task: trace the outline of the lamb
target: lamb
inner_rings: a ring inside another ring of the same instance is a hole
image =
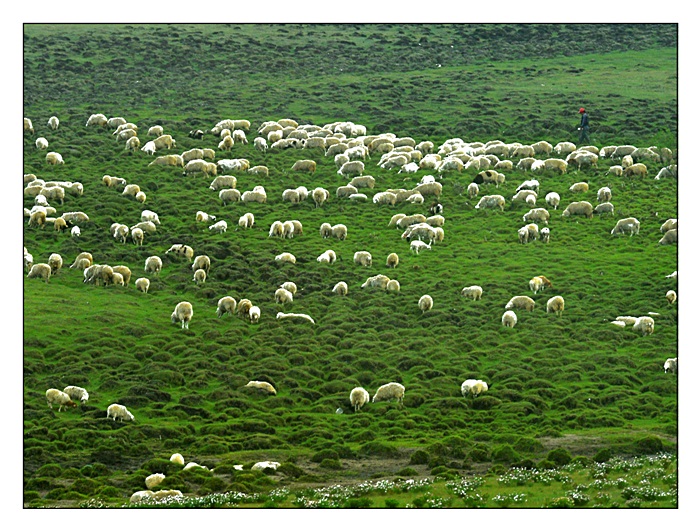
[[[44,263],[37,263],[32,265],[28,273],[27,278],[42,278],[47,284],[51,275],[51,265]]]
[[[47,149],[49,145],[47,139],[43,137],[38,137],[35,142],[35,146],[39,149]]]
[[[369,394],[364,388],[360,387],[356,387],[351,390],[350,396],[350,403],[353,408],[355,412],[358,412],[365,404],[369,402],[370,398]]]
[[[279,287],[275,292],[275,302],[278,304],[285,304],[293,302],[293,294],[289,290]]]
[[[644,336],[652,334],[654,330],[654,321],[652,317],[646,316],[642,316],[637,318],[633,326],[633,330],[640,333]]]
[[[597,201],[600,203],[606,202],[610,202],[612,197],[612,195],[611,191],[609,187],[602,187],[598,190],[597,195]]]
[[[552,288],[552,283],[544,276],[537,276],[532,278],[529,282],[529,286],[533,293],[533,294],[537,294],[537,292],[542,291],[546,288]]]
[[[621,161],[621,165],[623,168],[623,176],[624,174],[624,170],[627,170],[626,169],[634,164],[634,160],[630,155],[626,155],[622,157]]]
[[[636,163],[624,169],[623,175],[627,177],[633,176],[637,176],[646,177],[648,171],[647,166],[643,163]]]
[[[562,214],[562,217],[568,217],[574,215],[582,215],[588,218],[593,218],[593,206],[589,202],[585,201],[581,201],[579,202],[573,202],[569,204]]]
[[[214,233],[219,234],[223,233],[227,231],[227,223],[225,220],[221,220],[214,223],[215,224],[209,226],[209,231],[210,231]]]
[[[252,228],[254,224],[255,220],[254,216],[252,213],[248,212],[241,216],[238,221],[238,226],[245,229],[246,228]]]
[[[675,291],[673,290],[668,290],[665,295],[665,297],[671,306],[675,303],[677,299],[677,295]]]
[[[540,240],[544,243],[549,243],[550,237],[550,229],[546,227],[541,229],[540,234]]]
[[[86,123],[86,127],[95,125],[100,126],[104,126],[108,125],[108,120],[104,114],[98,114],[92,114]]]
[[[535,301],[527,296],[513,296],[510,300],[505,307],[506,310],[515,309],[523,309],[527,311],[533,311],[535,306]]]
[[[387,285],[390,280],[386,275],[380,274],[370,277],[368,277],[365,282],[361,286],[361,288],[370,287],[372,288],[377,287],[381,289],[386,289]]]
[[[76,226],[75,226],[71,228],[71,235],[73,238],[77,238],[80,236],[81,232],[80,227]]]
[[[561,316],[564,310],[564,301],[563,297],[557,295],[551,298],[547,301],[546,308],[547,313],[554,312],[557,316]]]
[[[660,232],[664,233],[668,231],[668,230],[675,229],[677,230],[678,226],[678,220],[675,218],[671,218],[669,219],[668,219],[662,224],[660,228]]]
[[[341,281],[337,283],[336,284],[331,291],[335,294],[338,295],[343,296],[347,295],[348,291],[348,287],[347,283]]]
[[[116,285],[125,286],[124,278],[121,274],[117,272],[113,272],[111,284]]]
[[[185,256],[189,261],[193,260],[194,254],[194,250],[190,246],[182,244],[174,244],[164,253],[167,254],[172,253],[177,256]]]
[[[472,182],[468,185],[467,190],[467,197],[471,199],[472,199],[478,196],[479,192],[479,187],[477,183]]]
[[[369,252],[365,251],[358,251],[354,253],[354,258],[353,260],[355,264],[360,265],[366,267],[371,267],[372,263],[372,256]]]
[[[336,253],[332,250],[327,250],[316,258],[319,263],[327,263],[331,264],[335,262],[337,258],[337,257]]]
[[[78,401],[83,404],[88,401],[89,397],[87,390],[81,387],[73,386],[68,386],[64,388],[63,392],[69,396],[72,401]]]
[[[589,188],[589,187],[588,183],[584,182],[578,182],[573,184],[569,187],[569,191],[574,192],[572,193],[587,192]]]
[[[461,394],[466,398],[468,394],[473,398],[484,392],[488,391],[488,384],[482,380],[470,379],[466,379],[461,385]]]
[[[594,213],[602,215],[603,214],[614,214],[614,206],[612,203],[608,202],[604,202],[597,205],[594,210]]]
[[[512,198],[512,202],[516,202],[521,201],[527,202],[531,196],[536,202],[537,196],[537,192],[528,189],[524,189],[517,192]]]
[[[154,275],[158,275],[162,269],[163,264],[161,258],[157,256],[150,256],[146,259],[144,269],[146,273],[151,273]]]
[[[474,285],[463,288],[461,292],[461,296],[475,300],[481,300],[482,295],[483,291],[482,287],[477,285]]]
[[[141,148],[141,150],[149,155],[154,155],[156,151],[156,147],[154,142],[152,141],[147,141]]]
[[[296,264],[296,259],[294,255],[288,252],[285,252],[275,256],[275,261],[282,263],[289,263]]]
[[[348,228],[343,224],[337,224],[331,227],[331,236],[338,239],[342,241],[347,238],[347,234]]]
[[[395,382],[390,382],[379,387],[376,392],[372,400],[373,403],[382,401],[397,400],[398,404],[403,404],[403,400],[405,392],[405,388],[402,384]]]
[[[488,196],[483,196],[474,208],[478,209],[487,208],[500,208],[501,211],[503,211],[505,206],[505,198],[500,195],[486,195]]]
[[[677,229],[669,229],[659,241],[659,244],[664,245],[675,243],[678,241]]]
[[[619,219],[615,226],[611,231],[611,235],[615,235],[629,233],[631,236],[635,234],[639,234],[640,226],[640,222],[636,218],[630,217],[629,218]]]
[[[420,297],[418,304],[419,308],[423,314],[426,312],[431,310],[433,306],[433,300],[431,296],[426,294]]]
[[[112,418],[116,422],[117,419],[121,421],[134,421],[134,415],[124,406],[120,404],[114,403],[107,407],[107,418]]]
[[[64,161],[60,153],[54,152],[49,152],[46,156],[46,162],[51,165],[55,165],[64,164]]]
[[[126,239],[130,232],[129,226],[123,224],[117,223],[113,223],[110,228],[110,232],[115,240],[119,240],[123,243],[126,243]],[[143,236],[143,230],[139,228],[140,233],[141,231],[141,236]]]
[[[278,312],[276,316],[277,319],[300,319],[304,321],[308,322],[315,325],[315,322],[309,315],[300,313],[288,313]]]
[[[517,324],[517,315],[511,310],[507,310],[502,316],[502,326],[512,328]]]
[[[670,372],[674,374],[677,372],[677,357],[675,358],[669,358],[665,361],[664,366],[664,372],[666,373]]]
[[[392,252],[387,256],[386,265],[386,266],[391,268],[395,268],[398,266],[399,262],[399,258],[397,254]]]
[[[140,277],[135,282],[135,287],[140,291],[144,293],[147,293],[150,286],[150,281],[148,278]]]
[[[312,192],[312,197],[314,200],[316,207],[320,207],[329,199],[330,195],[329,191],[320,187],[316,187]]]
[[[77,256],[70,268],[78,268],[82,260],[87,260],[89,265],[92,265],[93,261],[93,258],[90,252],[82,252],[77,255]]]
[[[411,241],[410,246],[410,250],[416,254],[417,255],[418,254],[423,250],[431,250],[431,245],[424,242],[422,240],[418,239],[419,240],[415,240]]]
[[[189,324],[192,318],[193,314],[193,309],[192,304],[186,301],[182,301],[176,305],[174,312],[171,315],[171,319],[172,323],[176,323],[180,320],[182,329],[189,329]]]
[[[59,413],[62,409],[66,409],[69,407],[77,407],[77,404],[71,400],[71,397],[66,393],[57,389],[51,388],[46,391],[46,397],[47,405],[53,410],[53,404],[57,404]]]
[[[292,165],[291,171],[300,172],[308,172],[313,175],[316,170],[316,162],[312,160],[306,159],[298,160]]]
[[[198,269],[194,271],[193,280],[197,285],[205,283],[207,275],[206,271],[202,269]]]

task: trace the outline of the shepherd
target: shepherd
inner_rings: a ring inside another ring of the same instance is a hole
[[[579,143],[582,144],[586,143],[590,143],[589,130],[589,123],[588,114],[583,107],[579,109],[579,114],[581,114],[581,120],[580,125],[578,129],[580,133],[579,134]]]

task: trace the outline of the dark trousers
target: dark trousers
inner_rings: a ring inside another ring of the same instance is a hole
[[[589,128],[589,126],[584,126],[580,128],[579,143],[583,144],[584,143],[590,143]]]

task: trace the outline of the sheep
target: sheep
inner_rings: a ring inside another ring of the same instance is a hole
[[[517,316],[511,309],[503,313],[501,321],[502,321],[502,326],[512,328],[517,324]]]
[[[185,256],[188,260],[192,261],[194,256],[194,250],[190,246],[183,244],[174,244],[164,253],[167,254],[174,253],[172,254],[176,256]]]
[[[37,227],[42,228],[46,223],[46,211],[38,210],[31,214],[28,223],[28,227]]]
[[[431,245],[426,243],[419,239],[411,241],[410,246],[410,250],[416,254],[417,255],[418,254],[423,250],[431,250]]]
[[[654,180],[659,180],[662,178],[677,178],[678,174],[678,169],[677,165],[673,164],[666,167],[661,168],[657,174],[654,178]]]
[[[140,229],[146,234],[155,234],[157,231],[157,226],[151,221],[142,221],[131,227],[130,229],[132,232],[136,229]]]
[[[347,295],[348,291],[348,286],[346,282],[341,281],[337,283],[336,283],[334,287],[332,288],[331,292],[335,294],[340,296],[344,296]]]
[[[370,398],[369,394],[364,388],[360,387],[356,387],[351,390],[349,399],[351,405],[354,409],[355,412],[358,412],[365,404],[369,402]]]
[[[218,169],[216,163],[208,162],[203,159],[194,159],[187,162],[184,167],[183,175],[203,174],[205,176],[216,176]]]
[[[668,219],[662,224],[660,228],[660,232],[664,233],[672,229],[677,229],[678,227],[678,222],[677,218],[671,218],[669,219]]]
[[[23,130],[31,132],[33,135],[34,131],[34,130],[31,119],[25,117],[23,123]]]
[[[587,192],[589,188],[589,187],[588,183],[584,182],[578,182],[573,184],[569,187],[569,191],[570,191],[574,193]]]
[[[552,288],[552,282],[544,276],[537,276],[532,278],[529,282],[529,286],[533,293],[533,294],[537,294],[537,292],[542,291],[546,288]]]
[[[113,223],[110,228],[110,232],[114,239],[119,240],[123,243],[125,243],[130,231],[129,227],[123,224],[117,223]],[[141,234],[141,237],[143,237],[143,230],[137,227]],[[133,239],[133,233],[132,236]]]
[[[500,208],[501,211],[503,211],[505,206],[505,198],[500,195],[486,195],[488,196],[483,196],[474,208],[478,209],[489,208]]]
[[[510,300],[505,307],[506,310],[515,309],[523,309],[527,311],[533,311],[535,306],[535,301],[527,296],[513,296]]]
[[[329,199],[330,195],[329,191],[320,187],[316,187],[312,192],[312,197],[314,200],[316,207],[320,207]]]
[[[477,183],[472,182],[468,185],[467,190],[467,197],[471,199],[472,199],[478,196],[479,192],[479,187]]]
[[[125,284],[124,279],[122,274],[117,272],[113,272],[111,283],[112,285],[116,285],[125,286]]]
[[[58,271],[62,268],[63,262],[62,257],[57,253],[52,253],[49,257],[47,262],[51,268],[51,272],[52,276],[57,274]]]
[[[337,260],[337,256],[335,252],[332,250],[327,250],[317,257],[317,261],[320,263],[327,263],[331,264],[335,262]]]
[[[77,256],[73,263],[69,268],[77,268],[80,264],[82,260],[87,260],[90,266],[93,262],[93,258],[91,253],[87,252],[82,252],[77,255]]]
[[[372,399],[373,403],[382,401],[397,400],[398,404],[403,404],[403,400],[405,392],[405,388],[402,384],[395,382],[390,382],[379,387]]]
[[[238,312],[241,317],[245,317],[248,313],[250,309],[253,305],[251,301],[249,299],[243,298],[238,302],[237,309]]]
[[[221,190],[220,189],[218,196],[224,206],[232,202],[239,202],[242,198],[241,192],[234,188],[226,188]]]
[[[207,274],[205,270],[201,269],[196,269],[193,276],[193,280],[197,285],[201,284],[204,284],[206,281]]]
[[[589,202],[585,201],[571,202],[562,213],[562,217],[568,217],[574,215],[582,215],[588,218],[593,218],[593,206]]]
[[[112,188],[121,187],[125,187],[127,183],[125,179],[111,176],[105,174],[102,179],[103,184],[104,184],[108,187]]]
[[[678,241],[677,229],[669,229],[659,241],[659,244],[664,245],[675,243]]]
[[[26,252],[26,248],[25,247],[24,260],[24,266],[26,271],[29,272],[33,264],[33,257],[30,253]]]
[[[677,293],[673,290],[668,290],[665,295],[665,297],[670,305],[672,305],[676,302],[677,298]]]
[[[372,288],[377,287],[381,289],[386,289],[387,285],[390,280],[386,275],[380,274],[370,277],[368,277],[365,282],[361,286],[361,288],[370,287]]]
[[[320,232],[321,237],[325,239],[330,237],[332,233],[332,227],[329,223],[325,222],[321,224],[319,232]]]
[[[429,244],[434,243],[438,238],[439,231],[443,229],[439,227],[433,227],[425,223],[418,223],[409,226],[400,237],[408,241],[414,238],[416,238],[421,241],[424,239],[428,240]],[[419,244],[415,244],[419,247],[418,251],[423,250],[423,247]]]
[[[47,163],[51,165],[55,165],[64,164],[64,161],[60,153],[54,152],[50,152],[46,155],[45,159]]]
[[[543,222],[547,224],[550,217],[549,213],[546,209],[542,208],[535,208],[527,212],[523,217],[523,221]]]
[[[177,304],[174,311],[171,315],[171,322],[176,323],[180,321],[182,329],[189,329],[189,324],[193,316],[193,309],[192,304],[186,301],[182,301]]]
[[[505,178],[504,174],[503,174],[491,169],[480,172],[473,180],[476,184],[495,184],[497,187],[505,182]]]
[[[614,215],[614,206],[612,203],[608,202],[604,202],[597,205],[594,210],[594,213],[602,215],[608,213],[612,215],[613,213]]]
[[[159,485],[165,479],[165,475],[161,473],[155,473],[150,475],[145,478],[145,485],[149,490]]]
[[[294,255],[288,252],[285,252],[275,256],[275,261],[282,263],[287,263],[296,264],[296,259]]]
[[[223,233],[227,231],[227,223],[225,220],[221,220],[208,227],[209,231],[214,233],[219,234]]]
[[[278,312],[276,316],[277,319],[300,319],[304,321],[308,322],[315,325],[315,321],[309,315],[300,313],[288,313]]]
[[[364,175],[360,176],[356,176],[351,179],[348,185],[357,188],[368,188],[373,189],[376,183],[376,179],[370,175]]]
[[[268,147],[266,139],[262,137],[256,137],[254,140],[254,145],[255,149],[264,153],[267,151]]]
[[[272,223],[268,233],[268,237],[275,237],[284,238],[284,225],[281,221],[277,220]]]
[[[279,287],[275,292],[275,302],[278,304],[285,304],[293,302],[293,294],[289,290]]]
[[[460,389],[463,396],[466,397],[469,395],[473,398],[484,392],[488,391],[488,384],[482,380],[470,379],[466,379],[461,385]]]
[[[136,136],[133,135],[126,139],[125,146],[125,151],[130,151],[134,152],[138,150],[141,146],[140,139]]]
[[[646,316],[643,316],[636,318],[633,328],[634,332],[639,332],[643,336],[649,335],[653,333],[654,329],[654,321],[652,317]]]
[[[350,178],[356,176],[362,175],[364,173],[365,167],[363,162],[359,160],[352,160],[344,163],[336,173],[346,178]]]
[[[219,170],[223,172],[234,171],[247,171],[250,167],[250,163],[247,159],[241,158],[236,159],[222,159],[217,162],[217,166]]]
[[[157,256],[149,256],[145,262],[144,270],[146,273],[150,273],[154,275],[159,275],[162,269],[163,264],[161,258]]]
[[[348,230],[344,224],[337,224],[331,227],[331,232],[330,236],[342,241],[346,239]]]
[[[71,400],[71,397],[66,393],[57,389],[51,388],[45,392],[47,404],[53,410],[53,404],[57,404],[59,413],[62,409],[66,409],[69,407],[77,407],[77,404]]]
[[[392,252],[387,256],[386,265],[387,267],[391,268],[395,268],[398,266],[399,262],[399,258],[397,254]]]
[[[157,225],[158,225],[162,224],[160,223],[158,214],[150,210],[143,210],[141,213],[141,220],[142,222],[149,221]]]
[[[557,295],[551,298],[547,301],[546,308],[547,313],[554,312],[557,316],[561,316],[564,310],[564,301],[563,297]]]
[[[563,175],[567,172],[567,168],[568,164],[565,160],[554,158],[550,158],[543,161],[543,170],[553,170],[558,172]]]
[[[242,228],[252,228],[254,224],[255,220],[254,215],[249,212],[244,214],[239,218],[238,222],[238,226]]]
[[[624,177],[637,176],[646,177],[648,171],[647,166],[643,163],[635,163],[625,169],[623,173]]]
[[[252,190],[244,191],[240,199],[243,202],[251,202],[266,203],[267,199],[266,193],[263,187],[257,186]]]
[[[93,283],[96,285],[109,285],[113,283],[113,277],[114,273],[112,267],[108,265],[102,265],[94,264],[83,271],[84,283]]]
[[[270,469],[275,470],[280,466],[280,462],[268,461],[261,461],[263,462],[258,462],[253,465],[252,464],[251,470],[261,470]]]
[[[418,302],[418,306],[423,314],[426,312],[431,310],[433,306],[433,300],[431,296],[426,294],[426,295],[421,296]]]
[[[521,230],[525,229],[528,233],[526,241],[520,243],[526,243],[529,241],[534,241],[538,239],[539,235],[539,230],[538,226],[534,223],[529,223],[523,227],[518,231],[519,235]]]
[[[150,286],[150,281],[148,278],[140,277],[135,282],[135,287],[140,291],[144,293],[147,293]]]
[[[607,187],[602,187],[598,190],[597,195],[597,201],[600,203],[607,202],[611,201],[612,195],[610,188],[606,186]]]
[[[397,201],[397,195],[391,192],[386,191],[384,192],[379,192],[374,195],[372,200],[374,204],[384,204],[395,205]]]
[[[126,407],[120,404],[114,403],[107,407],[107,419],[112,418],[116,422],[117,419],[121,421],[134,421],[134,416]]]
[[[386,287],[386,291],[392,293],[396,293],[400,292],[400,284],[397,279],[392,279],[387,282]]]
[[[73,226],[71,229],[71,235],[73,238],[77,238],[80,237],[81,233],[80,227],[76,226]]]
[[[51,275],[51,271],[52,269],[50,265],[45,263],[37,263],[32,265],[28,273],[27,278],[42,278],[47,283],[49,283],[49,279]]]
[[[228,296],[224,296],[218,300],[216,313],[218,318],[220,318],[224,315],[228,313],[229,314],[234,315],[236,310],[237,302],[234,297]]]
[[[66,386],[63,391],[63,392],[69,396],[71,400],[82,403],[83,404],[89,400],[89,394],[87,390],[81,387],[73,386]]]
[[[675,358],[669,358],[665,361],[664,366],[664,372],[666,373],[670,372],[674,374],[677,372],[677,357]]]
[[[512,202],[524,201],[526,202],[531,196],[536,202],[537,196],[537,192],[528,189],[524,189],[517,192],[512,198]]]
[[[540,234],[540,240],[544,243],[549,243],[550,237],[550,229],[546,227],[541,229]]]
[[[308,159],[301,159],[303,160],[298,160],[292,165],[291,171],[298,172],[307,172],[313,175],[316,170],[317,165],[315,161]]]
[[[434,196],[439,200],[442,193],[442,184],[439,182],[428,182],[426,183],[419,184],[411,191],[414,193],[419,193],[425,197]]]
[[[99,113],[97,114],[92,114],[86,123],[86,127],[95,125],[100,126],[104,126],[109,125],[108,120],[104,114]]]
[[[356,251],[353,260],[355,264],[360,265],[366,267],[371,267],[372,263],[372,256],[369,252],[365,251]]]
[[[529,239],[529,232],[527,228],[526,227],[522,227],[517,231],[518,235],[518,239],[519,243],[524,244],[528,243]]]
[[[561,155],[567,155],[572,152],[576,150],[575,144],[568,142],[561,142],[556,144],[553,150],[556,154]]]
[[[299,193],[296,189],[285,189],[282,194],[282,200],[295,204],[299,203],[301,201]]]
[[[615,226],[611,231],[611,235],[615,235],[629,233],[631,236],[635,234],[639,234],[640,227],[640,223],[637,219],[632,217],[622,219],[618,220]]]
[[[461,296],[474,300],[481,300],[482,295],[483,291],[482,287],[477,285],[473,285],[465,287],[461,291]]]
[[[36,148],[39,149],[47,149],[49,145],[47,139],[43,137],[40,137],[36,139],[35,144]]]

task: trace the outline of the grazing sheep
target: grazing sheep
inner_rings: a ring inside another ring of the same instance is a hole
[[[174,312],[171,315],[171,319],[172,323],[177,323],[179,320],[182,329],[189,329],[189,324],[193,316],[193,309],[192,304],[186,301],[182,301],[176,305]]]
[[[252,323],[258,323],[261,315],[261,311],[259,307],[257,306],[253,306],[249,309],[247,317],[251,324]]]
[[[465,398],[469,395],[473,398],[484,392],[488,391],[488,384],[482,380],[468,379],[461,384],[461,393]]]
[[[614,206],[612,203],[608,202],[597,204],[594,210],[594,213],[602,215],[605,214],[614,214]]]
[[[88,260],[90,266],[93,262],[93,258],[91,253],[87,252],[82,252],[77,255],[77,256],[73,263],[69,268],[76,268],[80,265],[80,261],[83,260]]]
[[[542,291],[546,288],[552,288],[552,283],[544,276],[537,276],[532,278],[529,282],[529,286],[533,293],[533,294],[537,294],[537,292]]]
[[[69,407],[77,407],[77,404],[71,400],[71,397],[66,393],[57,389],[51,388],[45,392],[47,404],[53,410],[53,404],[57,404],[59,413],[62,409],[66,409]]]
[[[289,290],[279,287],[275,292],[275,302],[278,304],[285,304],[293,302],[293,294]]]
[[[503,211],[505,206],[505,198],[500,195],[486,195],[488,196],[483,196],[474,208],[478,209],[487,208],[500,208],[501,211]]]
[[[343,296],[347,295],[348,291],[348,286],[346,282],[340,281],[335,285],[331,291],[335,294],[342,296]]]
[[[353,260],[355,264],[360,265],[366,267],[371,267],[372,263],[372,256],[369,252],[365,251],[356,251]]]
[[[46,223],[46,212],[42,210],[39,210],[31,213],[28,223],[28,227],[38,227],[43,228]]]
[[[162,269],[163,264],[161,258],[157,256],[149,256],[146,260],[144,269],[146,273],[151,273],[155,275],[159,275],[159,274]]]
[[[195,257],[191,267],[193,270],[202,269],[208,274],[210,270],[211,260],[207,255],[199,255]]]
[[[666,292],[665,297],[669,303],[669,304],[673,305],[676,301],[677,299],[677,295],[675,291],[674,290],[670,290]]]
[[[37,263],[32,265],[28,273],[27,278],[42,278],[48,284],[52,269],[50,265],[45,263]]]
[[[677,165],[673,164],[666,167],[663,167],[657,174],[653,180],[659,180],[662,178],[677,178],[678,174],[678,169]]]
[[[400,292],[400,284],[397,279],[392,279],[387,282],[386,286],[386,290],[387,292],[396,293]]]
[[[195,159],[187,162],[184,167],[183,175],[203,174],[205,176],[216,176],[218,171],[217,165],[211,162],[208,162],[203,159]]]
[[[49,145],[47,139],[43,137],[38,137],[35,142],[35,146],[39,149],[47,149]]]
[[[237,202],[241,200],[242,196],[240,191],[234,188],[227,188],[219,191],[219,198],[222,202],[224,206],[232,202]]]
[[[472,182],[468,185],[467,190],[467,197],[471,199],[477,197],[479,193],[479,187],[477,183]]]
[[[546,209],[542,208],[534,208],[527,212],[523,217],[523,221],[542,222],[547,224],[550,217],[549,213]]]
[[[611,235],[615,235],[629,233],[631,236],[635,234],[639,234],[640,226],[640,222],[636,218],[630,217],[619,220],[611,231]]]
[[[219,234],[223,233],[227,231],[227,223],[225,220],[221,220],[208,227],[209,231],[214,233]]]
[[[362,176],[356,176],[352,178],[348,185],[352,186],[356,188],[367,188],[374,189],[376,181],[374,177],[369,175],[364,175]]]
[[[529,232],[527,228],[528,227],[522,227],[517,231],[518,235],[518,239],[519,243],[524,244],[528,243],[529,237]]]
[[[507,310],[502,316],[502,326],[512,328],[517,324],[517,315],[511,310]]]
[[[416,254],[417,255],[418,254],[423,250],[431,250],[431,246],[429,243],[427,244],[421,240],[417,239],[410,242],[410,250]]]
[[[624,168],[623,175],[627,177],[632,176],[637,176],[646,177],[648,172],[647,167],[644,163],[636,163]]]
[[[302,320],[310,323],[315,325],[315,322],[309,315],[300,313],[288,313],[278,312],[276,316],[277,319],[289,319]]]
[[[245,229],[246,228],[252,228],[254,224],[255,220],[254,216],[252,213],[248,212],[241,216],[238,221],[238,226]]]
[[[506,310],[515,309],[523,309],[527,311],[533,311],[535,306],[535,301],[531,298],[527,296],[513,296],[510,300],[505,307]]]
[[[363,387],[357,387],[353,388],[350,394],[350,403],[353,408],[355,412],[358,412],[365,404],[369,402],[370,398],[369,394]]]
[[[316,162],[312,160],[308,159],[304,159],[302,160],[298,160],[292,165],[291,171],[300,172],[308,172],[312,175],[316,170]]]
[[[544,243],[549,243],[550,239],[550,229],[546,227],[540,230],[540,240]]]
[[[62,257],[57,253],[52,253],[49,257],[47,262],[51,269],[51,274],[56,275],[58,271],[62,268],[63,262]]]
[[[116,422],[117,419],[121,421],[134,421],[134,415],[124,406],[120,404],[114,403],[107,407],[107,418],[112,418]]]
[[[149,490],[159,485],[165,479],[165,475],[161,473],[155,473],[150,475],[145,478],[145,485]]]
[[[84,283],[93,283],[96,285],[109,285],[113,283],[113,268],[108,265],[102,265],[94,264],[83,271]]]
[[[125,285],[123,276],[119,273],[117,272],[113,272],[112,278],[112,282],[110,282],[114,285],[118,285],[123,286]]]
[[[233,297],[229,296],[225,296],[220,298],[217,304],[217,317],[220,318],[227,313],[233,315],[235,314],[237,303]]]
[[[169,458],[170,462],[183,466],[184,464],[184,457],[179,453],[175,453]]]
[[[194,255],[194,250],[190,246],[183,244],[174,244],[164,253],[167,254],[174,253],[172,254],[176,256],[183,256],[192,262]]]
[[[207,274],[205,270],[201,269],[198,269],[194,271],[193,280],[197,285],[204,284],[206,281]]]
[[[546,308],[547,313],[554,312],[557,316],[561,316],[564,310],[564,301],[563,297],[557,295],[551,298],[547,301]]]
[[[398,404],[403,404],[403,400],[405,392],[405,388],[402,384],[395,382],[390,382],[379,387],[376,392],[372,400],[373,403],[382,401],[397,400]]]
[[[169,166],[184,167],[185,163],[181,155],[177,154],[170,154],[168,155],[160,156],[153,160],[148,166],[157,166],[155,165]]]
[[[585,201],[581,201],[579,202],[573,202],[569,204],[562,214],[562,217],[567,217],[575,215],[582,215],[588,218],[593,218],[593,206],[589,202]]]
[[[363,175],[365,168],[364,163],[360,160],[353,160],[344,163],[336,173],[346,178],[351,178],[355,176]]]
[[[653,333],[654,329],[654,321],[652,317],[646,316],[643,316],[636,318],[633,328],[634,332],[639,332],[643,336],[649,335]]]
[[[574,193],[586,192],[590,189],[588,183],[584,182],[578,182],[573,184],[569,187],[569,191],[573,192]]]
[[[165,149],[171,149],[176,147],[176,143],[171,135],[162,135],[153,140],[155,145],[156,149],[160,150]],[[182,157],[178,155],[178,156],[182,162]]]
[[[89,397],[87,390],[81,387],[73,386],[68,386],[64,388],[63,392],[69,396],[71,400],[78,402],[84,403],[88,401]]]
[[[483,290],[481,286],[474,285],[463,288],[461,292],[461,296],[475,300],[480,300],[482,296]]]
[[[392,252],[387,256],[386,265],[386,266],[391,268],[395,268],[398,266],[399,262],[399,258],[397,254]]]
[[[368,277],[366,281],[361,285],[361,288],[370,287],[377,287],[381,289],[386,289],[387,285],[390,280],[386,275],[379,274],[371,277]]]
[[[34,133],[34,129],[32,123],[30,119],[25,117],[23,123],[23,130],[31,132],[32,134]]]
[[[348,228],[343,224],[337,224],[331,227],[331,232],[330,236],[342,241],[347,238],[347,234]]]
[[[332,250],[327,250],[316,258],[319,263],[327,263],[331,264],[335,262],[337,260],[337,256],[335,252]]]
[[[423,314],[426,312],[431,310],[433,306],[433,300],[431,296],[426,294],[420,297],[418,304],[419,308]]]
[[[60,153],[54,152],[49,152],[46,156],[46,162],[51,165],[55,165],[64,164],[64,161]]]
[[[612,193],[609,187],[602,187],[598,190],[597,195],[597,201],[600,203],[606,202],[610,202],[612,197]]]
[[[140,291],[144,293],[147,293],[149,289],[150,285],[150,281],[149,279],[144,277],[139,277],[135,282],[135,287]]]
[[[379,192],[374,195],[372,200],[374,204],[384,204],[395,205],[397,201],[397,195],[394,193],[386,191],[382,192]]]
[[[563,175],[567,172],[568,165],[566,161],[561,159],[554,158],[550,158],[543,161],[543,170],[551,170],[556,171]]]
[[[677,357],[675,358],[669,358],[665,361],[664,366],[664,372],[666,373],[670,372],[675,374],[677,371]]]
[[[668,219],[661,225],[660,229],[660,232],[664,233],[672,229],[677,229],[678,227],[678,220],[675,218],[670,218],[672,219]]]
[[[267,199],[266,192],[262,186],[257,186],[252,190],[244,191],[240,198],[241,202],[251,202],[266,203]]]
[[[141,228],[136,228],[131,231],[131,235],[133,243],[137,245],[141,246],[143,245],[144,237],[144,232]]]
[[[104,114],[92,114],[86,123],[86,127],[95,125],[100,126],[104,126],[109,125],[108,120]]]
[[[678,233],[677,229],[669,229],[659,241],[659,244],[664,245],[670,244],[677,243],[678,239]]]
[[[282,263],[287,263],[296,264],[296,259],[294,255],[288,252],[284,252],[274,257],[276,261]]]

